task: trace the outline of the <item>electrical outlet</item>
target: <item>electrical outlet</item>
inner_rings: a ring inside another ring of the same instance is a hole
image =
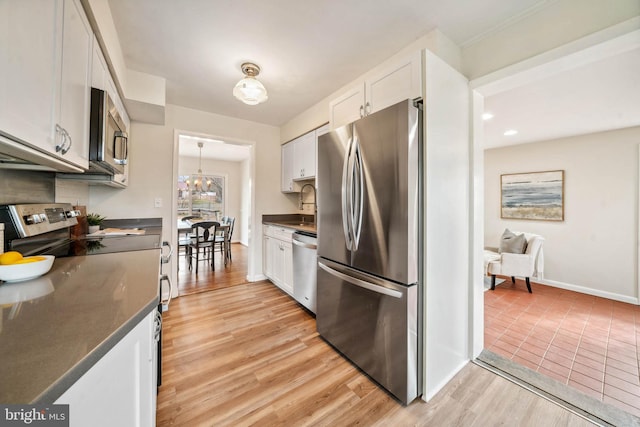
[[[162,206],[162,198],[158,197],[156,197],[154,201],[154,207],[157,208],[161,208]]]

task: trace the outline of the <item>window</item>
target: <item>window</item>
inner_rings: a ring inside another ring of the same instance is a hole
[[[203,217],[218,220],[225,216],[225,200],[226,180],[225,176],[208,174],[200,175],[180,175],[178,178],[178,214],[182,216],[199,214]]]

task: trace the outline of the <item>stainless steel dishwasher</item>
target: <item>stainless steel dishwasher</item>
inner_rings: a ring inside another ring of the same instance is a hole
[[[293,252],[293,288],[294,298],[301,304],[315,314],[316,310],[317,256],[317,239],[315,235],[297,230],[292,236]]]

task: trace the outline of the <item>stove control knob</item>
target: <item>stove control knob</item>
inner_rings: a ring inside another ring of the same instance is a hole
[[[80,212],[77,210],[72,210],[70,211],[66,211],[66,217],[68,218],[72,218],[76,217],[80,215]]]
[[[34,214],[32,215],[27,215],[23,217],[25,224],[29,225],[41,223],[39,222],[43,222],[38,214]]]

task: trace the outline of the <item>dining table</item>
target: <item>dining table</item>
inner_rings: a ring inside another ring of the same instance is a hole
[[[220,225],[216,227],[216,234],[223,237],[223,241],[224,263],[226,266],[229,259],[230,249],[230,243],[228,238],[228,234],[230,230],[230,224],[220,222],[219,221]],[[184,220],[179,218],[177,221],[177,232],[178,242],[180,242],[180,236],[183,234],[188,234],[192,229],[193,225],[199,222],[212,221],[211,219],[201,218],[195,218]]]

